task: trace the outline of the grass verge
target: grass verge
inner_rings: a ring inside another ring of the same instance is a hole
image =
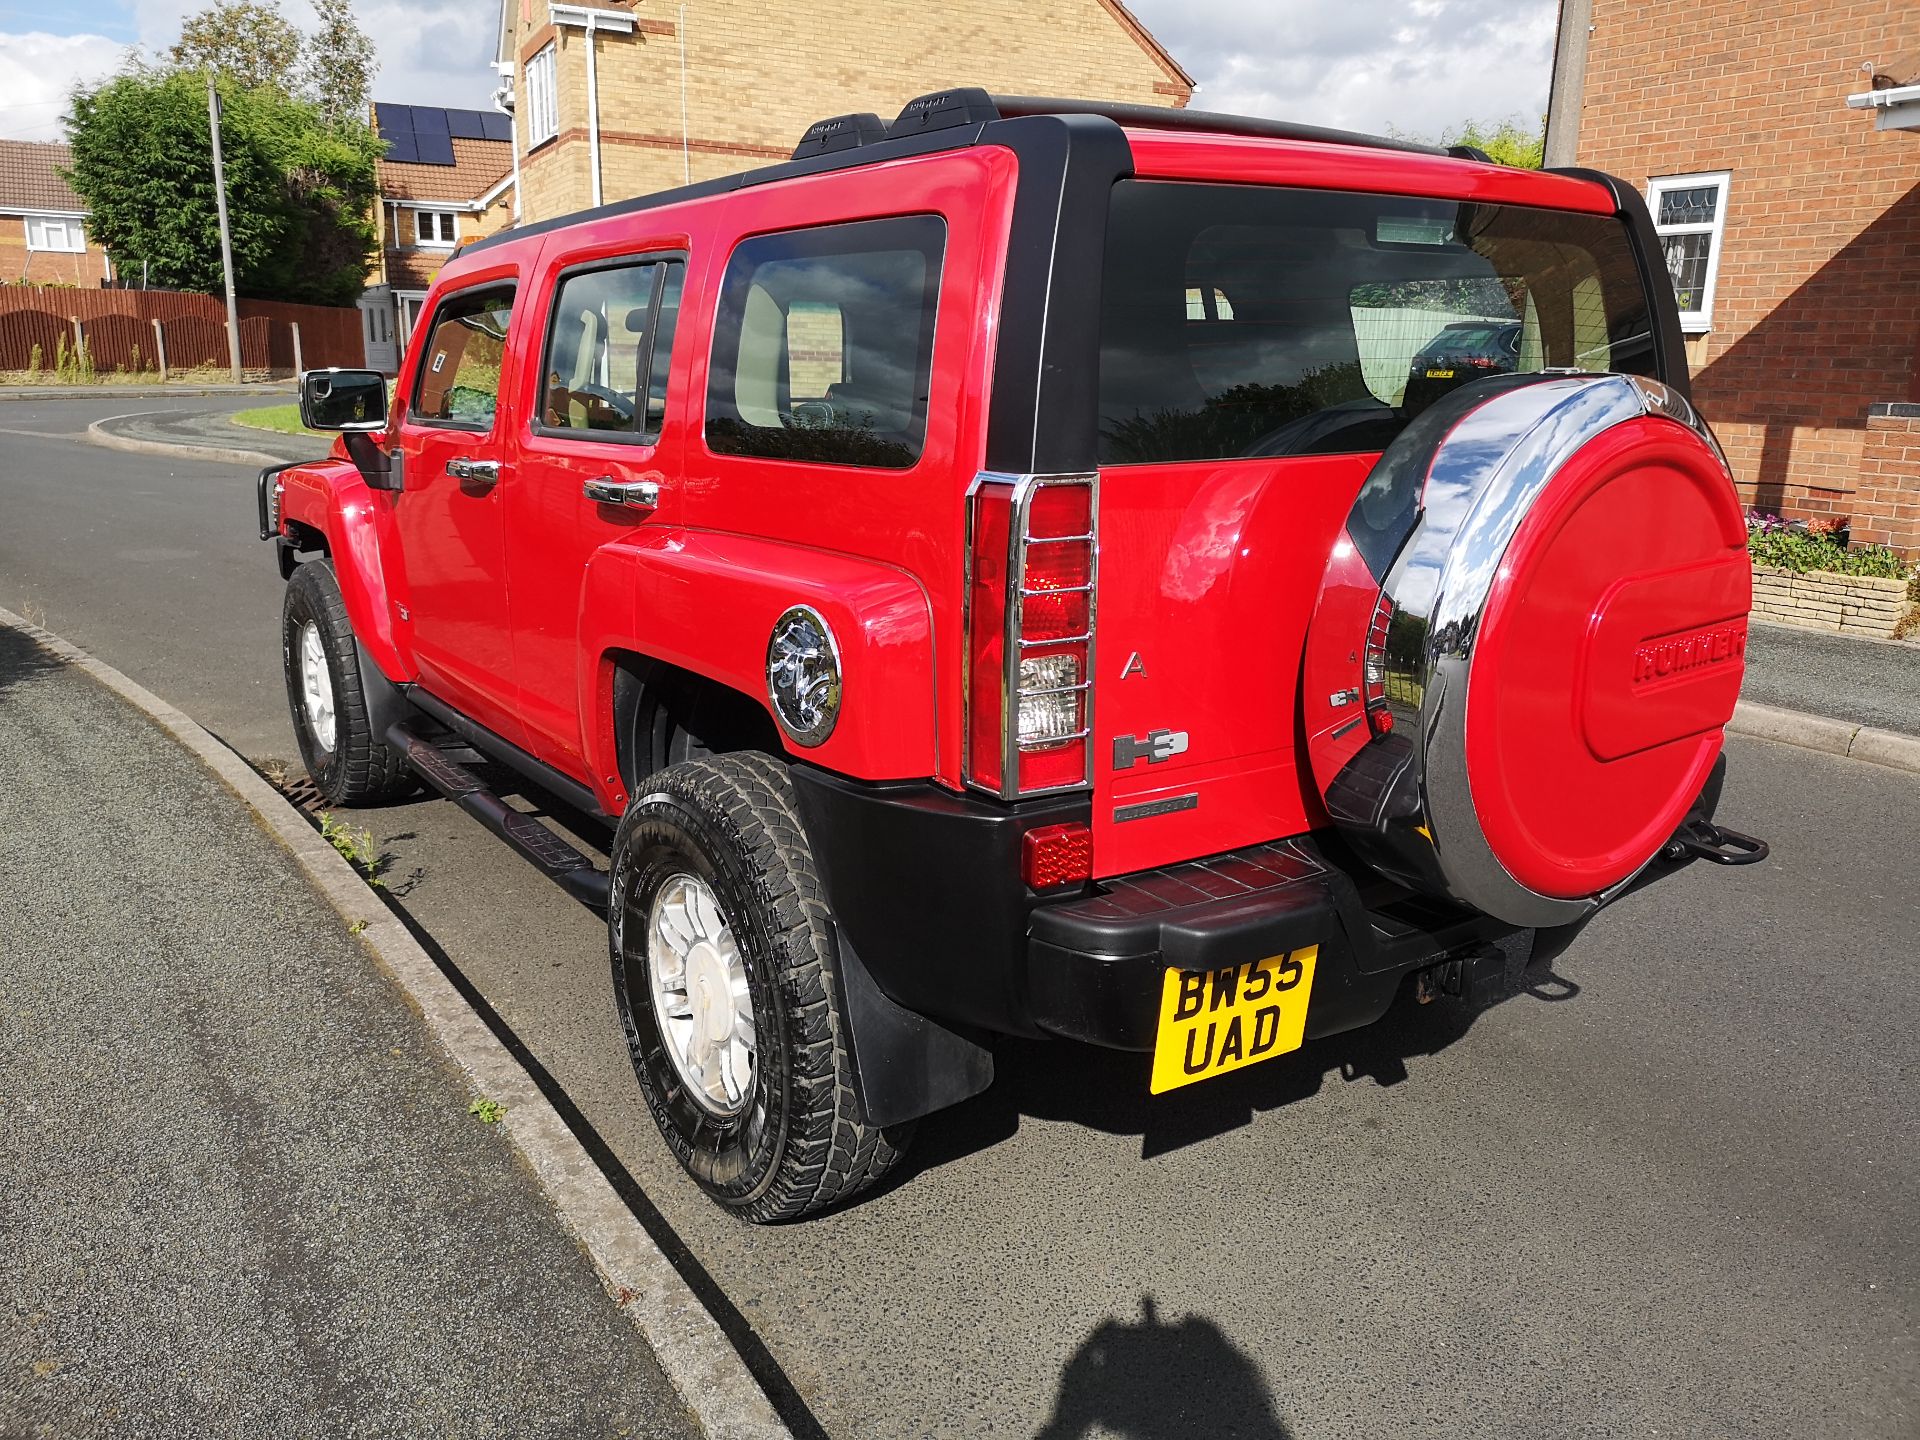
[[[289,435],[309,435],[320,437],[322,433],[306,429],[301,423],[298,404],[280,405],[252,408],[236,412],[229,417],[230,422],[238,426]]]

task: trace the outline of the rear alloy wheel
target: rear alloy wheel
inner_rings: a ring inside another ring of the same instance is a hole
[[[709,1197],[745,1220],[761,1223],[804,1217],[852,1197],[884,1175],[902,1155],[912,1126],[876,1127],[863,1122],[854,1090],[842,1000],[831,962],[834,931],[781,761],[744,752],[676,764],[643,780],[618,829],[612,855],[609,939],[616,1002],[640,1089],[670,1150]]]
[[[288,582],[283,609],[283,667],[291,715],[302,759],[325,804],[336,806],[374,805],[406,792],[413,784],[401,753],[373,732],[362,682],[358,650],[330,560],[318,560],[299,565]]]

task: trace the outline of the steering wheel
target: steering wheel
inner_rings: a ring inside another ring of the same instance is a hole
[[[635,405],[633,398],[595,384],[585,384],[575,388],[558,390],[557,393],[578,401],[589,411],[600,408],[610,411],[621,422],[630,424],[634,417]]]

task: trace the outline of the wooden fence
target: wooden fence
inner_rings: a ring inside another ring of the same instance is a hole
[[[73,364],[81,354],[94,372],[149,372],[228,367],[225,303],[216,297],[172,292],[42,287],[0,286],[0,372],[54,371],[63,355]],[[291,374],[295,368],[295,335],[297,326],[300,363],[307,368],[364,365],[361,312],[356,308],[333,308],[244,299],[238,302],[242,368],[251,375]]]

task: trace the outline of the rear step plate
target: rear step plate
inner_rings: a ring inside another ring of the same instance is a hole
[[[604,912],[610,899],[609,875],[539,819],[508,806],[474,770],[399,724],[388,730],[388,742],[401,748],[410,767],[438,793],[457,804],[575,898],[597,911]]]

